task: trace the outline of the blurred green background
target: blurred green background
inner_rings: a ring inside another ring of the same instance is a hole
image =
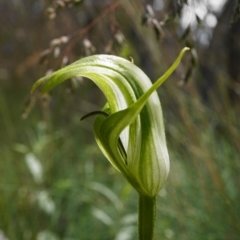
[[[159,195],[156,231],[156,239],[199,240],[240,240],[240,125],[239,121],[240,65],[240,34],[239,7],[235,1],[192,0],[186,1],[164,0],[134,1],[118,0],[53,1],[41,0],[0,0],[0,186],[0,240],[75,240],[79,239],[84,240],[126,240],[137,239],[137,206],[138,196],[132,188],[101,154],[94,140],[91,118],[80,122],[80,118],[85,114],[94,110],[100,110],[106,101],[99,91],[91,82],[84,79],[71,79],[57,88],[48,95],[41,96],[37,93],[30,97],[30,88],[37,79],[47,73],[84,56],[101,53],[113,54],[128,58],[133,58],[135,64],[142,68],[153,81],[158,78],[171,63],[183,46],[191,46],[192,50],[170,80],[158,90],[162,104],[171,164],[169,179]]]

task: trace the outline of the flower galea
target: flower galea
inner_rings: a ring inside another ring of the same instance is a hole
[[[172,73],[177,67],[188,48],[184,48],[179,55],[173,64],[166,72],[166,73],[153,84],[141,69],[129,61],[119,57],[108,55],[97,55],[84,58],[40,79],[33,85],[32,92],[39,86],[43,85],[41,92],[48,91],[62,82],[75,76],[80,76],[85,77],[93,81],[101,90],[106,98],[107,102],[101,111],[95,112],[97,115],[94,124],[94,132],[97,143],[102,152],[109,161],[128,181],[138,192],[142,196],[155,197],[163,186],[167,178],[169,171],[169,159],[165,135],[161,105],[156,90]]]

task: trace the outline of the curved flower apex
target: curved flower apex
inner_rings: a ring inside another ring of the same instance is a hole
[[[156,90],[172,73],[177,67],[188,48],[184,48],[179,55],[173,64],[162,77],[152,84],[148,77],[133,63],[119,57],[107,55],[97,55],[84,58],[66,67],[40,79],[33,86],[32,91],[34,91],[39,85],[43,83],[42,92],[46,92],[65,80],[75,76],[82,76],[91,79],[101,89],[107,100],[107,102],[102,111],[99,111],[94,124],[94,132],[96,140],[101,150],[106,157],[115,168],[122,173],[129,182],[140,194],[152,197],[156,196],[166,181],[169,171],[169,159],[165,136],[161,105]]]

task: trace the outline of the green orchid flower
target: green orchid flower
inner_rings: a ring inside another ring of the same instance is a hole
[[[106,98],[107,102],[101,111],[92,113],[86,116],[97,114],[94,124],[94,132],[97,143],[102,152],[109,161],[127,180],[137,191],[140,196],[140,209],[146,207],[148,218],[155,219],[155,201],[156,197],[166,180],[169,172],[169,159],[165,136],[162,112],[160,101],[156,91],[159,86],[168,78],[177,67],[188,48],[184,48],[179,55],[173,64],[166,72],[166,73],[153,84],[144,73],[144,72],[131,62],[119,57],[107,55],[97,55],[84,58],[38,80],[33,86],[32,92],[41,85],[43,85],[41,92],[46,92],[62,82],[75,76],[80,76],[85,77],[93,81],[101,90]],[[139,231],[140,239],[152,239],[153,235],[153,226],[148,227],[146,221],[141,228],[141,216],[145,217],[145,210],[143,215],[141,211],[139,213],[139,228],[144,229]],[[153,206],[150,212],[149,207]]]

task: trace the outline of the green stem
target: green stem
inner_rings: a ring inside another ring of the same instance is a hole
[[[151,197],[140,195],[139,196],[139,207],[138,224],[138,228],[139,240],[153,240],[154,235],[154,231],[156,218],[156,197]]]

